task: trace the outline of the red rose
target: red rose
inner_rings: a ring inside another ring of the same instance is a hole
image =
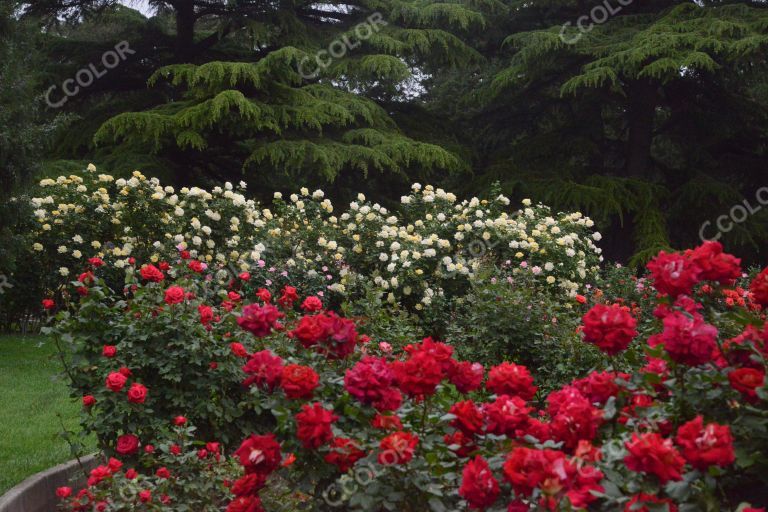
[[[633,496],[631,500],[627,502],[624,508],[624,512],[648,512],[662,510],[661,505],[666,505],[667,512],[678,512],[678,507],[668,498],[659,498],[655,495],[640,493],[640,494]],[[650,505],[650,509],[647,505]]]
[[[723,252],[723,248],[721,242],[711,241],[707,241],[693,250],[686,251],[686,254],[694,265],[698,266],[701,272],[699,277],[704,280],[717,281],[723,284],[729,283],[741,277],[740,259]]]
[[[420,439],[414,434],[402,431],[398,431],[385,437],[380,443],[380,452],[377,458],[379,463],[383,465],[406,464],[411,461],[414,455],[415,449]]]
[[[301,309],[307,312],[315,312],[323,310],[323,305],[322,301],[319,297],[315,296],[309,296],[303,301],[301,305]]]
[[[510,482],[516,494],[530,496],[534,489],[546,482],[550,485],[564,486],[570,473],[573,474],[574,468],[567,460],[563,452],[547,449],[540,450],[523,447],[515,447],[509,454],[503,466],[503,472],[506,480]]]
[[[764,385],[765,375],[764,371],[751,368],[742,368],[731,371],[728,376],[731,387],[742,394],[749,402],[757,402],[759,399],[756,390]]]
[[[478,435],[482,434],[484,427],[484,418],[481,410],[470,400],[455,403],[450,409],[449,413],[457,417],[450,421],[450,425],[455,428],[462,431],[465,435],[470,436]]]
[[[56,490],[56,496],[60,498],[61,499],[65,499],[72,495],[72,488],[70,487],[64,486],[62,487],[58,487]]]
[[[243,371],[250,376],[244,380],[243,385],[248,386],[255,385],[272,391],[280,382],[283,370],[283,360],[279,357],[274,355],[268,350],[264,350],[253,354],[243,367]]]
[[[298,301],[299,299],[296,287],[286,285],[283,289],[281,297],[278,299],[278,303],[284,308],[288,309],[292,307],[294,302]]]
[[[108,466],[104,465],[100,465],[90,471],[88,480],[87,481],[87,485],[90,487],[94,486],[98,484],[102,481],[112,476],[112,471]],[[80,495],[78,493],[78,498]]]
[[[112,372],[107,376],[105,384],[107,388],[114,392],[118,392],[122,390],[125,385],[127,381],[127,376],[120,372]]]
[[[641,434],[633,433],[630,441],[626,441],[624,444],[629,453],[623,460],[629,470],[656,475],[661,483],[665,484],[671,480],[677,481],[682,480],[681,472],[685,462],[673,445],[671,439],[665,439],[656,433],[645,433]]]
[[[259,492],[266,484],[266,476],[262,474],[252,473],[245,475],[233,483],[233,484],[230,490],[236,496],[244,496],[253,495]]]
[[[395,361],[391,365],[396,382],[400,390],[412,397],[421,396],[428,396],[434,393],[437,386],[441,381],[443,377],[443,372],[440,364],[433,356],[426,352],[413,352],[406,361]]]
[[[138,473],[135,469],[131,468],[132,469],[128,469],[125,473],[125,477],[130,480],[131,480],[135,479],[138,475]]]
[[[518,396],[524,400],[530,400],[536,393],[537,387],[533,385],[533,378],[526,367],[507,362],[504,362],[490,369],[486,389],[495,394],[504,394]]]
[[[204,305],[199,305],[198,310],[200,317],[200,321],[202,325],[209,325],[213,321],[214,317],[213,310],[210,306]]]
[[[467,501],[470,509],[478,509],[483,510],[491,506],[497,499],[500,493],[499,484],[492,472],[487,461],[479,455],[473,459],[463,468],[461,485],[459,489],[459,495]]]
[[[172,305],[180,303],[184,301],[185,296],[185,292],[183,288],[179,286],[170,286],[165,292],[164,300],[168,305]]]
[[[203,272],[205,268],[203,264],[203,263],[198,260],[194,259],[196,260],[191,260],[187,265],[187,267],[191,270],[196,273],[201,273]]]
[[[141,404],[145,403],[147,392],[147,388],[141,384],[137,383],[133,383],[129,389],[127,395],[129,402]]]
[[[92,395],[84,395],[82,399],[83,406],[87,407],[91,407],[92,406],[96,403],[96,398]]]
[[[319,376],[313,369],[306,366],[292,364],[284,367],[282,372],[280,385],[289,399],[311,398],[314,390],[319,386]]]
[[[554,440],[563,442],[566,448],[573,449],[583,440],[591,441],[597,434],[598,429],[602,421],[603,412],[593,406],[590,401],[573,388],[573,391],[567,389],[552,393],[548,398],[549,402],[549,410],[551,417],[549,433]]]
[[[610,306],[603,304],[596,304],[582,318],[584,341],[595,345],[602,351],[610,355],[615,355],[626,349],[637,334],[636,328],[637,322],[625,307],[615,304]]]
[[[150,490],[143,490],[138,493],[139,499],[141,502],[145,503],[150,502],[152,498]]]
[[[236,342],[232,342],[230,345],[231,352],[237,357],[246,358],[248,357],[248,353],[245,347],[240,343]]]
[[[258,337],[264,337],[270,334],[273,329],[278,329],[282,328],[278,321],[281,318],[286,316],[273,306],[266,303],[263,307],[257,304],[251,304],[243,307],[242,314],[237,320],[238,325],[245,330],[250,332]]]
[[[338,359],[345,358],[353,352],[358,340],[355,323],[350,320],[338,316],[332,312],[309,316],[305,316],[301,318],[296,328],[290,332],[291,336],[299,340],[305,348],[317,347],[320,352],[325,354],[329,357]]]
[[[330,425],[339,419],[333,412],[324,408],[318,403],[313,404],[304,404],[300,412],[296,415],[297,429],[297,436],[305,449],[316,449],[330,441],[333,436]]]
[[[182,260],[186,260],[190,258],[191,257],[191,253],[187,250],[181,250],[180,253],[180,257]]]
[[[243,280],[244,281],[249,281],[251,277],[250,273],[245,271],[238,274],[239,279]]]
[[[391,388],[394,380],[394,375],[385,358],[379,358],[368,356],[359,361],[354,367],[346,371],[344,382],[345,388],[349,394],[362,403],[366,405],[376,404],[381,405],[383,399],[386,398],[386,391]]]
[[[233,302],[239,302],[242,298],[240,294],[234,291],[229,291],[227,294],[228,299]]]
[[[272,297],[271,293],[267,289],[263,288],[259,288],[255,294],[258,298],[262,300],[265,304],[270,302]]]
[[[383,430],[402,430],[403,426],[401,421],[399,417],[395,415],[383,415],[377,413],[373,420],[371,422],[372,427]]]
[[[184,415],[180,415],[173,418],[173,424],[177,426],[182,426],[186,424],[187,423],[187,419]]]
[[[658,255],[648,263],[647,268],[651,272],[654,282],[654,286],[660,293],[667,294],[674,298],[682,294],[689,295],[694,286],[699,282],[699,277],[701,270],[698,266],[687,257],[677,253],[667,253],[661,250]]]
[[[116,452],[122,455],[131,455],[135,454],[138,450],[139,446],[139,441],[138,437],[132,434],[125,434],[118,437],[116,445]]]
[[[240,447],[235,452],[235,456],[239,458],[240,464],[244,466],[246,473],[250,474],[253,473],[264,475],[268,475],[278,468],[281,462],[282,457],[279,444],[276,440],[274,434],[260,435],[253,434],[242,442]]]
[[[51,299],[44,299],[43,298],[42,303],[43,308],[47,310],[51,310],[55,308],[55,302]]]
[[[676,440],[681,449],[682,455],[690,464],[698,469],[704,470],[713,465],[724,467],[733,463],[735,459],[732,436],[729,427],[712,423],[704,425],[702,416],[700,415],[679,427]]]
[[[170,471],[165,467],[161,467],[157,469],[156,473],[155,473],[157,477],[164,479],[170,478]]]
[[[749,289],[752,295],[752,301],[764,308],[768,308],[768,266],[758,274],[750,284]]]
[[[716,339],[718,332],[714,326],[707,324],[698,312],[691,317],[679,311],[674,311],[666,316],[663,321],[664,327],[660,339],[671,358],[678,363],[695,366],[710,362],[717,346]]]
[[[525,401],[518,396],[498,395],[494,402],[483,405],[483,411],[485,416],[487,432],[496,435],[504,435],[515,438],[517,430],[525,427],[530,419],[528,415],[532,409],[527,406]]]
[[[338,467],[339,471],[346,473],[359,460],[365,456],[365,452],[361,450],[356,442],[347,438],[337,437],[332,439],[329,446],[331,450],[324,457],[325,461]]]
[[[601,372],[593,371],[586,378],[575,380],[572,385],[581,392],[592,403],[597,403],[604,404],[612,397],[617,396],[621,388],[616,381],[620,379],[628,382],[631,377],[627,373],[609,372],[605,371]]]
[[[226,512],[264,512],[260,498],[254,495],[249,496],[240,496],[231,501],[227,507]]]
[[[445,343],[435,341],[431,336],[423,339],[421,343],[405,346],[405,350],[411,357],[417,353],[425,353],[438,362],[442,371],[447,374],[455,363],[452,359],[453,351],[453,347]]]
[[[481,385],[484,375],[484,367],[479,363],[473,363],[468,361],[456,362],[454,361],[448,373],[449,380],[457,389],[461,393],[466,394],[478,389]]]
[[[164,276],[162,272],[158,268],[151,264],[143,265],[140,270],[140,274],[143,279],[147,281],[154,282],[160,282],[164,280]]]
[[[105,345],[104,344],[102,353],[104,357],[111,358],[116,356],[117,352],[117,350],[115,346],[109,345]]]

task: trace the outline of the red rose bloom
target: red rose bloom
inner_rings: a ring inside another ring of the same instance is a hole
[[[115,346],[109,345],[104,345],[103,347],[102,354],[104,357],[111,358],[116,356],[117,352],[117,350]]]
[[[271,391],[280,383],[283,370],[283,360],[279,357],[273,354],[268,350],[264,350],[253,354],[243,367],[243,371],[250,376],[244,380],[243,385],[248,386],[256,385],[261,388],[265,388]]]
[[[118,392],[122,390],[125,385],[127,381],[127,376],[120,372],[112,372],[107,376],[105,384],[107,388],[114,392]]]
[[[268,475],[278,468],[282,460],[282,456],[279,443],[276,440],[274,434],[260,435],[253,434],[242,442],[240,447],[236,450],[234,454],[239,460],[241,465],[244,467],[247,474],[254,473],[264,475]]]
[[[660,293],[667,294],[674,298],[682,294],[689,295],[694,286],[699,282],[699,276],[702,270],[686,256],[676,253],[667,253],[661,250],[658,255],[648,263],[647,268],[651,272],[654,282],[654,286]]]
[[[377,458],[379,463],[383,465],[406,464],[412,460],[417,445],[420,439],[416,435],[408,432],[399,431],[385,437],[380,443],[380,452]]]
[[[750,284],[749,289],[752,296],[752,301],[764,308],[768,308],[768,266],[758,274]]]
[[[304,348],[317,347],[321,353],[327,354],[329,357],[341,359],[346,357],[353,352],[358,340],[356,327],[353,321],[340,317],[331,312],[302,317],[294,330],[289,335],[299,340]]]
[[[461,431],[468,436],[478,435],[482,433],[484,426],[484,418],[481,410],[470,400],[455,403],[450,409],[449,413],[457,417],[450,421],[451,426]]]
[[[154,282],[160,282],[164,280],[164,275],[158,268],[151,264],[143,265],[140,271],[141,278],[147,281]]]
[[[742,368],[731,371],[728,376],[731,387],[742,394],[744,398],[753,403],[759,400],[756,390],[764,385],[765,376],[765,372],[752,368]]]
[[[465,435],[462,431],[458,430],[450,434],[446,434],[443,439],[448,449],[454,452],[459,458],[468,458],[478,450],[473,438]]]
[[[96,403],[96,398],[92,395],[84,395],[82,399],[83,406],[87,407],[91,407],[92,406]]]
[[[139,499],[141,502],[145,503],[150,502],[152,498],[150,490],[143,490],[138,493]]]
[[[278,329],[282,328],[278,321],[281,318],[286,316],[273,306],[268,304],[262,306],[257,304],[251,304],[243,307],[242,314],[237,320],[238,325],[245,330],[250,332],[258,337],[264,337],[270,334],[273,329]]]
[[[495,394],[504,394],[518,396],[524,400],[530,400],[536,393],[537,387],[533,385],[534,380],[525,366],[504,362],[499,365],[491,368],[486,385],[486,389]]]
[[[660,339],[671,358],[678,363],[695,366],[710,362],[717,346],[716,339],[718,332],[714,326],[707,324],[699,314],[694,314],[692,318],[679,311],[674,311],[665,317],[663,321],[664,327]]]
[[[204,305],[198,305],[198,312],[200,317],[200,321],[202,325],[209,325],[213,321],[214,317],[213,310],[210,306]]]
[[[550,414],[552,418],[550,425],[550,435],[554,440],[563,442],[566,448],[573,449],[583,440],[591,441],[597,434],[598,429],[602,421],[602,412],[591,404],[590,401],[573,388],[552,393],[548,398]]]
[[[246,358],[248,357],[248,353],[245,347],[240,343],[236,342],[232,342],[230,345],[231,352],[237,357]]]
[[[449,380],[457,389],[461,393],[467,394],[480,388],[484,375],[484,367],[479,363],[474,363],[467,361],[457,362],[452,360],[452,364],[448,372],[448,376]]]
[[[661,510],[660,505],[667,505],[667,512],[678,512],[678,507],[668,498],[659,498],[654,495],[643,493],[633,496],[631,500],[627,502],[624,508],[624,512],[650,512],[658,510]],[[645,505],[650,505],[650,508]]]
[[[428,337],[423,339],[421,343],[406,346],[404,350],[412,356],[418,353],[425,353],[438,362],[442,371],[447,374],[455,363],[452,359],[453,347],[445,343],[434,341],[432,337]]]
[[[165,467],[159,467],[156,472],[156,476],[162,479],[165,479],[170,478],[170,471]]]
[[[462,472],[462,481],[459,490],[459,495],[467,501],[470,509],[475,509],[484,510],[492,505],[497,499],[500,492],[499,487],[499,483],[493,475],[488,463],[483,457],[477,455],[474,459],[467,463]]]
[[[323,304],[320,298],[316,296],[309,296],[303,301],[301,305],[301,309],[307,312],[315,312],[323,310]]]
[[[325,461],[338,467],[341,472],[345,473],[351,469],[357,461],[365,456],[365,452],[361,450],[356,442],[347,438],[335,437],[330,444],[330,452],[323,457]]]
[[[331,424],[339,419],[333,412],[324,408],[318,403],[312,404],[304,404],[300,412],[296,415],[297,429],[297,436],[305,449],[316,449],[325,444],[332,439],[333,435],[331,429]]]
[[[693,250],[686,251],[686,255],[690,258],[691,262],[700,269],[700,279],[721,282],[719,283],[726,284],[741,277],[740,259],[723,252],[723,248],[721,242],[711,241],[707,241]]]
[[[168,305],[172,305],[180,303],[184,301],[185,296],[185,292],[183,288],[179,286],[174,286],[169,287],[165,292],[164,300]]]
[[[47,310],[51,310],[55,308],[55,302],[51,299],[44,299],[43,298],[42,303],[43,308]]]
[[[282,372],[280,385],[285,392],[287,397],[291,399],[298,399],[303,398],[308,399],[312,397],[314,391],[319,385],[319,376],[313,369],[306,366],[292,364],[284,367]]]
[[[202,273],[205,267],[203,265],[201,261],[195,259],[188,262],[188,268],[194,272],[198,273]]]
[[[261,288],[256,291],[255,295],[265,303],[265,304],[270,302],[272,297],[271,293],[267,289],[263,288]]]
[[[133,403],[142,404],[145,402],[147,394],[147,389],[144,385],[137,383],[133,383],[130,387],[127,393],[128,401]]]
[[[427,396],[433,394],[437,386],[443,378],[443,373],[440,364],[428,352],[415,352],[405,361],[395,361],[391,365],[397,384],[401,391],[412,397],[421,396]]]
[[[61,487],[56,488],[56,494],[60,499],[64,499],[69,497],[72,493],[72,488],[70,487],[65,486]]]
[[[550,485],[562,485],[570,472],[574,472],[561,451],[547,449],[541,450],[522,447],[515,447],[509,454],[503,468],[503,472],[506,479],[510,483],[517,494],[525,496],[530,496],[534,489],[538,487],[545,481],[549,481]]]
[[[663,485],[672,480],[677,481],[682,479],[681,474],[685,461],[674,447],[670,439],[665,439],[656,433],[645,433],[641,434],[633,433],[630,441],[626,441],[624,444],[629,453],[624,459],[627,468],[633,471],[656,475]]]
[[[368,356],[359,361],[354,367],[346,371],[344,382],[345,388],[349,394],[362,403],[366,405],[376,404],[381,405],[382,400],[386,397],[386,390],[391,389],[394,379],[394,375],[385,358],[379,358]]]
[[[402,430],[403,426],[401,421],[399,417],[395,415],[383,415],[377,413],[373,420],[372,419],[371,424],[374,428],[384,430]]]
[[[626,349],[637,334],[636,328],[637,322],[625,307],[615,304],[610,306],[603,304],[596,304],[582,318],[584,341],[595,345],[602,351],[610,355],[615,355]]]
[[[704,425],[702,416],[700,415],[679,427],[676,442],[680,446],[683,457],[694,467],[703,470],[713,465],[724,467],[733,463],[735,459],[732,437],[729,426],[719,425],[715,423]]]
[[[254,495],[260,491],[266,485],[266,475],[255,473],[246,474],[246,475],[235,481],[230,489],[235,496],[245,496]]]
[[[631,376],[625,373],[611,372],[606,371],[602,372],[592,371],[586,378],[575,380],[572,385],[577,389],[592,403],[605,404],[610,398],[618,395],[620,388],[616,381],[620,379],[628,382]]]
[[[254,495],[248,496],[240,496],[235,498],[227,507],[226,512],[264,512],[260,498]]]
[[[125,434],[118,437],[115,450],[118,453],[122,455],[131,455],[135,454],[138,450],[139,446],[139,441],[138,437],[132,434]]]
[[[278,299],[278,303],[285,309],[290,309],[293,305],[293,303],[298,301],[299,299],[296,287],[286,285],[283,289],[281,297]]]
[[[493,403],[483,405],[483,410],[487,424],[486,426],[488,433],[499,435],[504,435],[515,438],[517,430],[525,427],[529,420],[528,414],[532,409],[526,405],[525,401],[517,396],[499,395]]]

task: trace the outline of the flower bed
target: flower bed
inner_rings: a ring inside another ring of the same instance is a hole
[[[111,270],[95,259],[70,287],[78,298],[73,311],[61,310],[51,331],[66,347],[74,393],[83,399],[83,424],[113,459],[94,471],[89,487],[78,493],[61,489],[63,510],[119,510],[152,509],[257,511],[288,502],[320,510],[576,510],[749,510],[746,501],[765,506],[765,496],[751,491],[765,487],[768,438],[765,376],[768,334],[764,310],[768,305],[768,268],[754,278],[744,306],[726,303],[720,290],[742,276],[738,259],[722,252],[719,243],[708,243],[692,251],[660,255],[649,264],[652,311],[637,310],[590,295],[581,324],[584,349],[603,351],[600,367],[544,392],[531,368],[504,360],[487,366],[459,359],[450,345],[428,338],[400,346],[369,318],[348,318],[329,310],[330,300],[316,289],[277,284],[269,288],[253,285],[250,271],[219,284],[214,271],[183,248],[166,261],[126,262],[124,288],[114,292],[101,276]]]

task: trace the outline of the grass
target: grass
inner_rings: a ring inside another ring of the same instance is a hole
[[[0,336],[0,495],[30,475],[72,458],[69,445],[60,434],[63,422],[67,430],[77,430],[80,404],[68,396],[67,384],[60,375],[61,365],[56,356],[55,345],[43,336]]]

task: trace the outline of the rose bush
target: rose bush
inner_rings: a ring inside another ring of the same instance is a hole
[[[330,311],[325,298],[288,286],[243,291],[249,275],[216,286],[215,269],[198,267],[182,249],[172,261],[159,261],[155,272],[147,261],[127,265],[125,289],[114,294],[99,275],[109,270],[92,264],[68,287],[77,301],[77,314],[59,311],[53,332],[70,350],[69,371],[77,397],[82,397],[84,427],[96,433],[106,453],[127,467],[142,467],[149,488],[173,471],[166,460],[146,460],[147,446],[157,446],[187,423],[199,428],[186,434],[199,445],[214,442],[237,464],[217,472],[199,455],[189,471],[215,489],[200,510],[226,508],[229,512],[269,510],[268,500],[275,487],[288,487],[309,509],[326,510],[621,510],[748,510],[747,503],[765,506],[768,442],[768,393],[765,382],[768,330],[761,295],[763,275],[755,277],[743,305],[727,303],[727,293],[741,274],[738,260],[709,243],[690,251],[660,255],[649,264],[648,310],[608,299],[605,293],[574,298],[582,320],[578,330],[584,350],[602,351],[593,369],[554,388],[537,383],[537,371],[513,360],[482,363],[462,359],[452,346],[428,337],[400,348],[369,330],[369,325]],[[152,501],[154,507],[185,510],[186,486],[153,492],[106,468],[85,493],[88,511],[149,506],[144,491],[168,494],[170,503]],[[188,451],[172,442],[167,452],[178,458]]]

